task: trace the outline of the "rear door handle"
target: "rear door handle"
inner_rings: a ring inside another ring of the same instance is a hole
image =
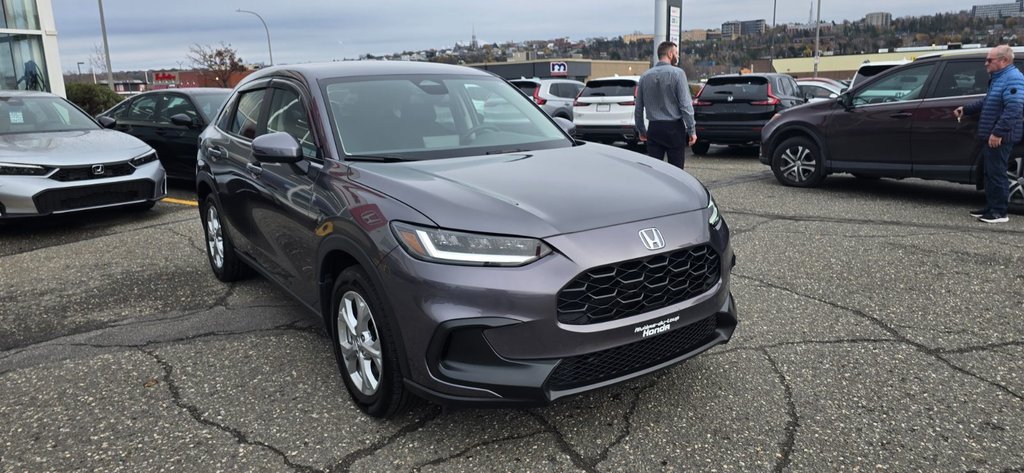
[[[247,169],[253,177],[259,177],[263,171],[263,169],[260,164],[256,163],[247,163],[246,167]]]
[[[912,114],[908,112],[903,112],[899,113],[895,113],[890,115],[891,118],[896,118],[900,119],[907,118],[911,118]]]

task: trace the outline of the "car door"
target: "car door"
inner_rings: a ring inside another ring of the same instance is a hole
[[[935,62],[890,70],[844,97],[844,106],[836,107],[828,122],[826,135],[829,153],[829,167],[836,171],[863,172],[897,177],[910,176],[912,167],[911,134],[914,114],[920,106],[930,77],[935,68]]]
[[[165,142],[159,134],[157,134],[160,107],[162,94],[158,93],[148,93],[134,98],[128,105],[121,118],[117,118],[115,129],[131,135],[141,140],[156,150],[159,159],[166,169],[168,164],[164,161],[169,154],[165,146]]]
[[[308,113],[310,101],[308,95],[300,85],[290,80],[275,79],[270,91],[266,122],[266,133],[288,132],[300,145],[305,159],[297,163],[252,163],[257,169],[251,173],[253,186],[257,191],[257,197],[250,203],[254,226],[252,233],[255,256],[260,265],[266,269],[297,297],[315,307],[316,300],[315,251],[317,244],[316,228],[318,224],[318,215],[312,208],[313,185],[322,167],[322,157]]]
[[[166,171],[172,176],[182,178],[191,178],[195,176],[196,155],[199,135],[204,127],[203,120],[196,107],[186,95],[179,93],[168,93],[163,95],[161,99],[160,116],[155,125],[155,134],[163,141],[164,153],[160,155]],[[173,124],[169,119],[178,114],[184,114],[194,119],[198,125],[190,127]]]
[[[265,111],[269,103],[268,93],[269,79],[252,83],[239,91],[236,98],[232,99],[216,128],[206,135],[201,145],[217,185],[222,214],[236,249],[252,259],[255,255],[252,232],[254,228],[252,203],[260,197],[252,174],[257,170],[251,159],[251,140],[265,132]]]
[[[914,114],[911,141],[913,164],[913,176],[922,178],[969,182],[977,158],[981,150],[981,144],[975,137],[978,116],[965,116],[959,122],[953,115],[954,109],[982,98],[987,91],[989,76],[981,59],[968,59],[946,60],[936,75],[936,80],[928,97]]]

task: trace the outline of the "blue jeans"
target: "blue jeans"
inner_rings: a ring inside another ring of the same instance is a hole
[[[988,212],[998,217],[1006,216],[1008,211],[1009,183],[1007,175],[1008,167],[1008,161],[1013,145],[1009,140],[1004,139],[1002,145],[996,148],[989,147],[986,141],[983,145],[983,164],[985,184],[986,206]]]

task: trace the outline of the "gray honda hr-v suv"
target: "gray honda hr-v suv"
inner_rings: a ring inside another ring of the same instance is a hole
[[[682,170],[633,152],[571,140],[569,122],[552,119],[506,82],[485,72],[462,67],[422,63],[350,62],[267,68],[247,77],[234,91],[216,120],[203,132],[198,159],[197,187],[211,268],[219,279],[232,282],[250,267],[275,282],[324,319],[343,381],[355,403],[371,416],[392,417],[417,396],[445,404],[500,405],[539,404],[662,369],[729,340],[738,320],[728,281],[735,259],[729,243],[729,231],[707,189]],[[501,107],[475,107],[481,96]],[[488,110],[501,110],[501,119],[489,120]]]

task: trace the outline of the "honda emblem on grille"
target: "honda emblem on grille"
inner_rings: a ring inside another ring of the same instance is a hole
[[[102,175],[105,173],[105,169],[104,165],[101,164],[97,164],[92,166],[92,171],[93,175]]]
[[[644,246],[649,250],[657,250],[665,247],[665,243],[661,232],[656,228],[648,228],[640,231],[639,234]]]

